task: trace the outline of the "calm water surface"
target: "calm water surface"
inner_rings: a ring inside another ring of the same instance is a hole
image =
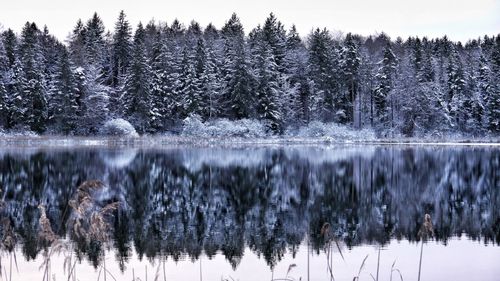
[[[0,150],[1,222],[1,280],[69,280],[91,280],[198,280],[332,280],[353,280],[365,259],[359,280],[373,280],[371,276],[386,280],[395,280],[417,280],[420,268],[422,280],[500,280],[500,147],[406,146],[293,146],[289,147],[250,147],[220,148],[178,147],[157,149],[133,148],[12,148]],[[87,180],[100,180],[104,185],[96,183],[91,187],[77,188]],[[433,230],[423,227],[425,213],[430,215]]]

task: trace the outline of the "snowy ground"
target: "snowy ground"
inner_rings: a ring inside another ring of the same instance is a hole
[[[472,138],[455,135],[446,137],[408,138],[399,137],[389,138],[378,138],[373,130],[367,129],[358,130],[333,123],[323,123],[314,121],[303,127],[287,129],[282,135],[274,135],[267,130],[265,124],[259,121],[246,119],[235,121],[225,119],[203,122],[195,116],[187,118],[183,121],[182,128],[177,133],[170,132],[160,135],[139,135],[130,123],[121,119],[116,119],[106,123],[98,136],[79,137],[75,136],[38,135],[30,132],[11,134],[0,132],[0,146],[26,146],[30,147],[37,146],[120,146],[143,146],[150,147],[176,145],[209,146],[273,145],[334,145],[357,144],[401,144],[414,145],[418,144],[441,145],[500,145],[500,138]]]

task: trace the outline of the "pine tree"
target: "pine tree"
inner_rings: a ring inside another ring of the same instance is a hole
[[[164,38],[164,34],[162,34],[161,25],[157,25],[157,24],[154,20],[150,20],[150,21],[145,27],[145,48],[147,53],[147,57],[152,61],[154,48],[156,43],[159,38]]]
[[[134,41],[132,61],[129,69],[128,74],[124,88],[123,101],[124,115],[130,118],[131,123],[135,126],[138,131],[142,133],[150,131],[151,105],[151,70],[145,49],[145,30],[140,22],[134,36]]]
[[[218,112],[217,102],[219,101],[220,87],[220,78],[216,58],[212,50],[206,47],[204,39],[199,38],[197,43],[195,59],[196,84],[200,102],[200,113],[203,118],[208,119],[213,118]]]
[[[54,36],[50,35],[48,28],[45,25],[43,30],[39,36],[39,40],[41,56],[42,61],[40,62],[43,66],[44,77],[46,77],[46,87],[48,88],[52,82],[52,78],[54,75],[58,66],[56,65],[59,60],[62,52],[66,51],[66,47],[57,40]]]
[[[284,61],[285,69],[285,75],[288,79],[288,88],[284,92],[288,105],[285,104],[282,110],[284,118],[288,118],[289,122],[293,124],[297,121],[301,123],[306,123],[310,121],[310,112],[311,94],[309,84],[309,79],[307,75],[307,65],[308,61],[307,50],[298,33],[295,26],[292,26],[288,34],[286,42],[286,52]]]
[[[68,52],[64,51],[58,63],[58,68],[55,77],[55,84],[53,88],[55,97],[51,105],[54,109],[52,112],[54,114],[51,117],[59,130],[66,134],[73,133],[77,125],[77,115],[78,109],[76,83],[72,70]]]
[[[181,76],[180,75],[181,83],[180,93],[182,96],[182,100],[183,116],[185,117],[193,114],[200,115],[202,111],[202,104],[199,81],[197,71],[203,71],[204,66],[203,65],[204,62],[196,61],[191,54],[192,51],[186,46],[183,51],[183,56]],[[201,70],[197,69],[201,66]]]
[[[95,67],[102,68],[104,57],[104,49],[105,45],[104,36],[104,32],[105,30],[104,25],[100,17],[95,12],[93,16],[87,23],[85,29],[84,37],[86,58],[87,64],[94,64]]]
[[[354,122],[354,113],[355,101],[357,98],[359,90],[359,69],[361,61],[361,57],[359,56],[358,47],[352,34],[348,33],[344,42],[344,47],[342,53],[342,69],[343,75],[347,90],[347,94],[343,98],[340,104],[341,110],[345,112],[345,118],[340,119],[342,123],[350,123]]]
[[[397,69],[397,60],[395,56],[389,43],[388,43],[384,51],[384,55],[383,59],[380,63],[380,67],[376,76],[378,84],[375,90],[375,95],[374,102],[376,110],[376,117],[380,125],[385,126],[390,119],[389,115],[391,114],[390,110],[393,109],[393,105],[387,105],[388,98],[394,89],[394,82],[395,76]]]
[[[452,48],[449,58],[448,69],[447,67],[448,83],[448,92],[449,110],[455,124],[459,126],[458,129],[465,130],[465,124],[468,119],[468,111],[470,108],[470,100],[466,94],[464,73],[462,64],[460,57],[456,48]]]
[[[493,49],[491,55],[491,64],[492,76],[493,82],[491,91],[488,96],[487,101],[488,123],[488,127],[491,133],[500,134],[500,35],[497,35],[494,45],[491,45]]]
[[[483,134],[487,129],[486,123],[487,121],[487,117],[485,111],[487,103],[487,99],[491,90],[490,81],[490,68],[486,59],[481,50],[479,48],[479,62],[477,68],[476,74],[472,73],[469,73],[468,78],[471,89],[470,90],[472,94],[471,97],[471,118],[469,121],[468,128],[469,126],[473,132]]]
[[[281,22],[280,23],[272,12],[265,22],[262,28],[262,40],[270,46],[271,50],[277,69],[280,73],[284,73],[285,70],[284,59],[286,51],[286,33],[283,26]]]
[[[69,44],[69,50],[72,62],[78,67],[84,67],[86,64],[85,41],[85,37],[86,29],[82,21],[78,20],[71,34]]]
[[[40,32],[35,24],[26,23],[22,32],[20,49],[22,66],[24,71],[25,83],[22,88],[25,93],[25,99],[27,125],[29,125],[30,129],[38,133],[42,133],[46,129],[47,111],[47,104],[44,72],[43,57],[39,41],[39,34]]]
[[[168,30],[168,34],[170,38],[176,39],[180,38],[184,35],[185,31],[185,29],[183,25],[182,25],[176,18],[171,25]]]
[[[426,38],[423,39],[424,44],[418,37],[415,39],[410,39],[408,43],[412,45],[412,62],[414,67],[418,82],[421,83],[432,82],[434,78],[433,68],[432,67],[430,50],[428,50],[428,42]]]
[[[10,113],[9,99],[8,97],[6,84],[7,82],[7,74],[9,67],[9,63],[7,55],[4,47],[3,40],[0,40],[0,128],[4,129],[8,128],[8,121],[9,123],[8,117]]]
[[[101,127],[109,116],[109,97],[110,89],[101,82],[100,69],[91,63],[86,69],[78,68],[75,71],[75,77],[77,85],[77,90],[79,94],[81,102],[80,108],[81,108],[82,121],[77,129],[77,132],[85,135],[91,135],[98,134]]]
[[[258,45],[256,60],[256,79],[258,84],[256,89],[257,97],[257,113],[259,114],[259,118],[267,121],[270,129],[276,133],[280,133],[282,130],[282,116],[279,111],[278,100],[283,97],[279,83],[279,72],[273,55],[271,46],[263,40],[261,40]]]
[[[169,112],[168,108],[172,105],[168,97],[170,93],[170,85],[168,79],[167,65],[169,60],[167,54],[167,46],[162,42],[161,36],[157,35],[152,51],[152,58],[151,63],[152,67],[151,88],[151,111],[152,113],[150,125],[152,129],[157,131],[163,129]]]
[[[27,117],[28,99],[24,90],[24,86],[27,84],[26,79],[24,75],[24,71],[20,60],[16,58],[11,70],[11,74],[10,81],[8,87],[8,104],[10,108],[10,114],[8,117],[8,128],[23,129],[28,129],[26,125],[27,121]]]
[[[419,79],[420,82],[433,82],[435,77],[434,68],[433,70],[432,61],[432,52],[431,48],[430,43],[426,37],[425,36],[422,40],[422,57],[420,66]]]
[[[13,30],[11,29],[7,29],[3,34],[3,40],[5,52],[5,54],[7,57],[8,65],[9,67],[13,67],[16,57],[17,47],[18,43],[17,42],[17,38]]]
[[[131,40],[131,28],[128,21],[126,20],[124,11],[122,10],[119,15],[118,19],[115,25],[115,31],[113,35],[112,52],[112,68],[110,85],[114,87],[120,84],[123,79],[130,64],[132,47],[130,40]]]
[[[248,64],[246,56],[243,28],[238,17],[234,13],[222,29],[222,33],[224,40],[224,67],[223,71],[224,79],[224,88],[223,92],[224,100],[228,101],[225,106],[226,114],[230,117],[239,119],[244,118],[249,118],[252,114],[252,106],[253,102],[252,89],[252,78],[248,68]]]
[[[203,114],[206,118],[211,119],[218,116],[221,111],[220,105],[221,97],[221,77],[217,59],[214,53],[211,49],[207,49],[206,55],[207,57],[203,72],[201,75],[200,80],[201,87],[202,99],[205,105],[203,109]]]
[[[100,17],[95,12],[90,20],[86,22],[85,26],[79,21],[72,34],[70,44],[71,59],[75,61],[76,68],[74,72],[75,82],[77,86],[77,102],[79,110],[78,115],[82,121],[76,129],[77,134],[97,134],[107,118],[110,118],[109,101],[112,90],[104,83],[108,75],[106,75],[106,61],[109,57],[106,44],[104,31],[105,31],[104,25]],[[116,100],[112,104],[116,106]]]
[[[335,70],[333,64],[334,60],[332,50],[332,45],[331,38],[327,30],[316,29],[309,37],[309,75],[312,80],[315,98],[314,105],[314,108],[318,119],[328,122],[334,121],[337,114],[334,96],[336,92],[335,78],[336,76]]]
[[[215,26],[211,23],[207,25],[203,33],[203,36],[206,41],[211,42],[212,42],[220,38],[220,33]]]

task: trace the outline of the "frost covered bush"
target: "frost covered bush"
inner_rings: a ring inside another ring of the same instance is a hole
[[[203,122],[202,118],[196,115],[192,115],[183,120],[183,126],[181,135],[186,136],[194,136],[204,138],[218,137],[261,138],[268,137],[272,135],[269,131],[265,123],[258,120],[245,119],[232,121],[227,119],[219,119],[211,121]],[[317,121],[313,121],[306,126],[293,130],[288,130],[283,137],[308,138],[326,138],[327,140],[342,141],[363,141],[376,139],[375,133],[371,130],[367,129],[360,130],[356,130],[349,127],[332,123],[324,123]]]
[[[37,137],[40,136],[36,133],[28,129],[23,130],[19,129],[13,129],[15,130],[8,131],[0,130],[0,137]]]
[[[119,118],[115,119],[113,119],[106,122],[100,131],[100,134],[106,136],[125,136],[134,137],[138,136],[138,134],[133,126],[127,121],[123,119]]]
[[[285,134],[292,137],[309,138],[330,138],[334,140],[342,141],[349,140],[357,140],[362,141],[371,140],[375,140],[376,136],[373,130],[365,129],[358,130],[345,126],[333,123],[324,123],[317,121],[313,121],[306,126],[302,127],[297,130],[293,131],[289,131]]]
[[[233,137],[254,138],[265,137],[267,136],[266,127],[263,123],[257,120],[244,119],[232,121],[227,119],[219,119],[211,121],[203,122],[200,116],[192,115],[183,120],[183,124],[182,135],[187,136],[195,136],[207,138],[212,137]]]
[[[202,120],[200,116],[196,115],[190,115],[183,120],[182,133],[184,135],[197,135],[204,131],[205,127],[205,125]]]

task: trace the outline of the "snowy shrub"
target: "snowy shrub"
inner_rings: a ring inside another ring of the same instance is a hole
[[[200,116],[198,115],[194,115],[194,114],[185,118],[182,123],[183,123],[182,132],[183,135],[198,135],[202,132],[204,131],[205,126]]]
[[[39,134],[36,133],[30,130],[28,129],[30,128],[15,128],[9,131],[1,130],[0,131],[0,137],[30,137],[34,138],[39,137]]]
[[[229,138],[233,137],[240,138],[265,138],[272,135],[268,130],[264,122],[257,120],[246,119],[238,120],[219,119],[203,122],[202,118],[196,115],[192,115],[183,120],[183,126],[181,135],[186,136],[194,136],[204,138]],[[364,141],[377,140],[374,131],[368,129],[356,130],[350,127],[332,123],[324,123],[317,121],[313,121],[306,126],[293,130],[288,130],[283,137],[306,138],[324,138],[330,141]]]
[[[196,136],[205,138],[216,137],[231,137],[254,138],[263,137],[267,136],[266,127],[263,123],[257,120],[244,119],[232,121],[227,119],[219,119],[211,121],[203,122],[200,116],[192,115],[183,120],[183,124],[182,135],[187,136]]]
[[[139,135],[138,134],[133,126],[127,121],[123,119],[119,118],[115,119],[113,119],[106,122],[100,131],[100,134],[106,136],[123,136],[136,137]]]
[[[302,127],[297,130],[293,131],[287,131],[286,134],[287,136],[304,138],[326,138],[331,139],[335,141],[363,141],[376,140],[376,136],[373,130],[365,129],[357,130],[350,127],[341,125],[334,123],[324,123],[317,121],[313,121],[306,126]]]

